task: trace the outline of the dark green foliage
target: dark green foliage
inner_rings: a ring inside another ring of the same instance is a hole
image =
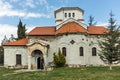
[[[26,25],[25,24],[23,25],[20,19],[18,26],[17,35],[18,35],[18,39],[22,39],[26,37],[26,26],[25,28]]]
[[[115,61],[115,63],[119,63],[120,59],[120,34],[119,30],[120,26],[118,26],[115,24],[115,20],[114,20],[112,12],[111,11],[110,16],[108,30],[109,32],[104,35],[104,41],[100,42],[100,46],[102,50],[101,51],[100,58],[106,63],[110,65],[110,70],[112,70],[111,64],[112,65]]]
[[[0,46],[0,65],[3,65],[4,61],[4,50],[2,46]]]
[[[88,22],[89,26],[95,26],[97,22],[94,22],[94,16],[93,18],[90,14]]]
[[[54,63],[56,67],[64,67],[64,66],[66,62],[65,56],[61,53],[60,48],[57,55],[54,53],[53,56],[54,54],[53,60],[54,58]]]

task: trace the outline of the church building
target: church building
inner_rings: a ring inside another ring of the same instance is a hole
[[[103,26],[89,26],[84,23],[84,17],[83,19],[84,12],[85,11],[78,7],[62,7],[54,12],[54,14],[56,25],[52,26],[38,26],[36,27],[28,33],[26,38],[19,40],[13,41],[3,44],[4,48],[4,66],[7,67],[16,67],[32,69],[44,69],[46,65],[53,62],[53,53],[58,53],[59,48],[64,55],[65,55],[66,61],[66,65],[68,65],[70,67],[78,67],[84,65],[105,65],[98,55],[100,48],[98,42],[98,41],[102,40],[102,35],[108,30]]]

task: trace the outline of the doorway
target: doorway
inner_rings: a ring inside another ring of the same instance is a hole
[[[44,69],[44,60],[40,57],[38,57],[37,60],[37,69]]]

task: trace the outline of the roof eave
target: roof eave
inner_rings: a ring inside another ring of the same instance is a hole
[[[27,46],[25,45],[2,45],[6,47],[7,46]]]
[[[84,10],[78,7],[62,7],[54,11],[54,15],[56,18],[56,15],[55,14],[60,11],[62,10],[69,9],[76,9],[82,11],[83,15],[84,14]]]
[[[67,34],[79,34],[77,33],[87,34],[87,32],[65,32],[63,33],[56,33],[56,35],[60,35]]]
[[[44,34],[46,35],[38,34],[30,34],[27,36],[55,36],[55,34]]]

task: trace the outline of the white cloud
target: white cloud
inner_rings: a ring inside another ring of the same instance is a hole
[[[18,10],[14,10],[12,9],[13,7],[10,3],[6,2],[0,1],[0,6],[1,4],[0,9],[1,13],[0,11],[0,17],[9,16],[24,16],[26,14],[22,11]]]
[[[15,9],[17,10],[13,9],[13,7],[10,3],[6,2],[0,1],[0,6],[1,4],[0,9],[1,13],[0,11],[0,17],[10,16],[9,17],[13,16],[11,17],[16,16],[26,18],[38,18],[43,17],[48,18],[51,16],[41,13],[36,13],[28,12],[23,10],[19,10]],[[30,6],[30,5],[29,4],[29,6]],[[32,6],[32,5],[31,4],[31,6]]]
[[[39,4],[42,5],[48,5],[47,1],[45,0],[39,0]]]
[[[10,2],[18,2],[20,0],[10,0]]]
[[[8,40],[11,36],[12,33],[14,36],[15,37],[17,37],[17,27],[12,25],[6,24],[0,24],[0,45],[1,43],[1,42],[6,34],[7,39],[8,37]],[[34,27],[34,26],[30,27],[27,27],[27,32],[26,30],[27,33],[31,31]]]
[[[39,0],[39,5],[43,5],[49,13],[52,13],[56,8],[56,7],[51,5],[46,1],[48,0]]]
[[[45,14],[35,13],[29,13],[27,14],[26,14],[25,18],[36,18],[43,17],[50,18],[50,16]]]
[[[33,0],[26,0],[26,6],[28,6],[32,8],[36,7]]]
[[[0,6],[1,4],[0,9],[1,10],[7,10],[12,8],[12,5],[11,5],[7,2],[0,1]]]
[[[16,38],[17,34],[16,36],[17,32],[17,27],[13,26],[14,25],[4,24],[0,24],[0,44],[2,39],[3,41],[3,39],[6,34],[7,38],[9,38],[12,33]]]
[[[106,26],[104,27],[108,26],[108,23],[102,22],[97,22],[96,26]]]
[[[69,4],[67,3],[71,0],[61,0],[59,1],[63,4]]]

